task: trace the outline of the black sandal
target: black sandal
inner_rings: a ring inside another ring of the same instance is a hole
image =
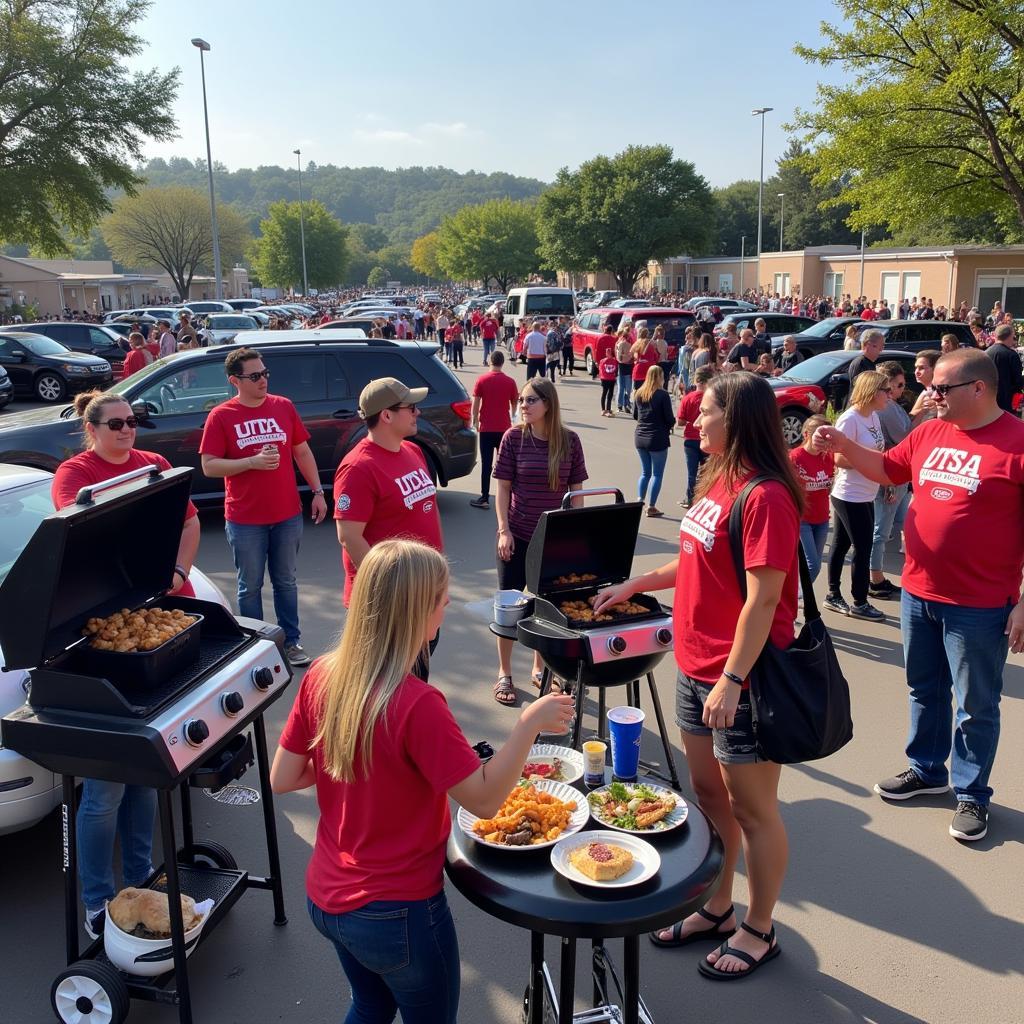
[[[741,922],[740,927],[747,932],[765,942],[769,948],[759,960],[741,950],[731,947],[726,940],[718,949],[719,958],[726,955],[735,957],[749,965],[746,970],[728,972],[717,969],[717,959],[715,965],[710,964],[704,956],[697,964],[699,972],[706,977],[718,980],[735,980],[749,976],[767,962],[775,958],[781,951],[776,939],[774,924],[769,933],[763,933],[752,928],[745,922]]]
[[[734,906],[730,905],[726,912],[718,916],[712,914],[704,908],[697,909],[698,914],[715,925],[715,928],[694,932],[684,937],[681,936],[683,921],[676,922],[671,929],[672,939],[662,939],[659,935],[660,929],[649,933],[650,941],[655,945],[661,947],[682,947],[698,941],[702,941],[706,939],[727,939],[734,934],[735,929],[723,930],[721,926],[735,911]]]
[[[510,675],[504,675],[499,677],[493,688],[494,699],[501,705],[507,707],[513,707],[517,706],[519,698]]]

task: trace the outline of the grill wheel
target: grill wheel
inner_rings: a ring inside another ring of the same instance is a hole
[[[123,1024],[129,1012],[130,998],[127,987],[119,972],[108,963],[95,960],[83,960],[72,964],[57,976],[51,988],[51,1005],[58,1019],[66,1024]]]

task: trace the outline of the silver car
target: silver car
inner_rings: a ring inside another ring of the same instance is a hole
[[[232,314],[217,314],[208,315],[203,331],[207,336],[209,344],[218,345],[231,343],[239,331],[246,331],[259,330],[263,325],[251,315],[238,313]]]

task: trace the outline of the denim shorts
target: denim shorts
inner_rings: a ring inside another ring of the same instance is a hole
[[[749,689],[743,691],[736,709],[734,724],[726,729],[712,729],[704,725],[702,718],[704,706],[712,687],[705,683],[701,683],[679,672],[677,677],[676,694],[676,723],[683,732],[697,736],[713,736],[713,754],[719,763],[732,764],[748,764],[763,761],[756,753],[756,739],[753,727]]]

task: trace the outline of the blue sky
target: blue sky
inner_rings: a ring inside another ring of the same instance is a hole
[[[759,177],[759,121],[749,111],[766,105],[765,172],[768,177],[787,142],[783,126],[797,106],[811,106],[823,69],[806,64],[791,51],[795,42],[816,42],[819,22],[838,17],[830,0],[791,0],[776,9],[745,0],[718,5],[676,0],[659,5],[594,0],[586,5],[534,0],[497,5],[459,0],[393,0],[386,4],[329,0],[246,0],[156,0],[138,32],[149,43],[133,65],[138,69],[182,67],[181,85],[175,107],[180,137],[148,145],[147,156],[205,157],[199,53],[189,42],[196,35],[211,43],[206,68],[213,159],[231,168],[293,164],[292,150],[301,147],[303,161],[358,166],[444,165],[458,170],[505,171],[550,181],[561,166],[575,167],[598,153],[613,154],[629,144],[667,143],[717,187],[743,177]]]

